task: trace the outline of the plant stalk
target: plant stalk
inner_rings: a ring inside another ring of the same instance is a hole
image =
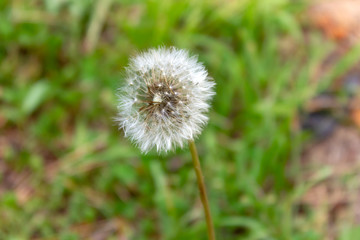
[[[207,196],[206,191],[203,174],[202,175],[201,167],[196,147],[196,146],[194,142],[195,141],[189,140],[189,146],[192,157],[193,162],[195,171],[197,178],[198,186],[200,193],[201,200],[203,205],[206,219],[207,229],[209,240],[215,240],[215,232],[212,220],[209,204]]]

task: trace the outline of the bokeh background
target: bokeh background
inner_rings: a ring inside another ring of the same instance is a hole
[[[359,59],[360,6],[357,0],[306,1],[302,0],[212,0],[206,1],[111,0],[0,0],[0,239],[96,239],[145,240],[152,239],[207,240],[205,223],[189,152],[185,149],[159,156],[154,152],[144,156],[125,138],[113,120],[116,113],[116,91],[123,81],[122,73],[130,56],[151,47],[174,46],[187,49],[198,56],[216,82],[216,94],[210,114],[210,122],[197,142],[217,231],[218,239],[287,240],[360,239],[360,190],[359,185],[360,137],[359,133],[360,117],[358,94],[360,88]]]

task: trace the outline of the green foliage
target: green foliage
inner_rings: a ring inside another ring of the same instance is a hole
[[[219,239],[300,239],[324,239],[322,230],[309,228],[311,216],[297,216],[296,206],[303,184],[297,181],[298,171],[295,167],[301,145],[301,135],[293,127],[299,107],[352,65],[359,55],[358,51],[351,52],[337,67],[314,81],[314,76],[332,46],[315,34],[303,37],[297,14],[303,10],[304,1],[279,0],[207,1],[160,1],[156,0],[132,1],[79,1],[73,0],[5,1],[0,2],[0,133],[6,140],[0,152],[0,171],[1,182],[0,195],[0,239],[86,239],[103,230],[108,239],[164,239],[206,239],[205,225],[189,154],[186,150],[180,150],[167,156],[158,156],[154,153],[144,156],[124,138],[113,121],[116,111],[116,88],[122,84],[122,72],[130,56],[138,51],[161,45],[185,48],[199,55],[217,84],[215,98],[209,124],[197,142],[206,180]],[[355,239],[359,232],[356,228],[344,229],[341,239]],[[112,223],[110,233],[106,232],[103,222]],[[92,48],[89,42],[97,43]],[[104,7],[105,2],[111,6]]]

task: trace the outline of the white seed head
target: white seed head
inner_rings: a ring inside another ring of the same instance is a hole
[[[158,152],[171,150],[177,146],[183,147],[184,143],[189,140],[193,140],[201,131],[208,119],[206,115],[210,107],[209,102],[215,94],[213,90],[215,83],[210,79],[206,70],[202,64],[198,62],[197,57],[189,55],[187,51],[174,48],[159,48],[155,49],[151,49],[131,59],[129,65],[126,69],[126,78],[127,84],[120,88],[118,100],[118,116],[116,119],[120,126],[124,130],[125,135],[138,145],[143,152],[147,152],[155,146]]]

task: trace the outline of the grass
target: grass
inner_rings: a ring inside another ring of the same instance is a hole
[[[216,95],[210,115],[210,122],[197,142],[217,231],[218,239],[315,240],[324,238],[327,230],[313,228],[315,220],[310,212],[300,215],[297,210],[299,199],[311,183],[300,180],[299,161],[303,136],[296,126],[297,114],[302,105],[348,69],[359,57],[359,50],[350,52],[333,68],[319,75],[323,62],[334,46],[322,39],[320,35],[311,31],[305,36],[300,20],[307,3],[303,1],[278,0],[206,1],[161,1],[153,0],[135,1],[15,0],[4,0],[0,5],[0,239],[88,239],[97,235],[104,239],[206,239],[206,231],[189,152],[186,148],[166,156],[159,156],[154,152],[144,156],[125,139],[113,121],[116,111],[116,89],[122,84],[122,72],[130,56],[141,50],[160,45],[186,48],[199,55],[217,84]],[[357,239],[360,231],[346,223],[341,239]],[[325,170],[319,169],[320,176]]]

